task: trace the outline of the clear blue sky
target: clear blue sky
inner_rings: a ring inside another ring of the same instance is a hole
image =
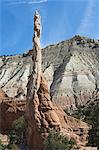
[[[33,16],[36,9],[40,10],[40,11],[42,18],[42,24],[43,28],[42,32],[41,43],[42,47],[45,47],[47,45],[56,43],[60,41],[68,39],[72,37],[76,34],[87,36],[91,38],[98,38],[99,40],[99,0],[0,0],[0,51],[0,55],[4,55],[17,54],[22,53],[32,48],[33,24]]]

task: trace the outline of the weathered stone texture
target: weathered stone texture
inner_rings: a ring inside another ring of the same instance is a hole
[[[78,145],[85,145],[87,140],[86,139],[88,134],[88,130],[89,128],[87,124],[72,117],[66,115],[62,109],[57,107],[51,100],[50,94],[49,92],[48,85],[43,73],[42,72],[41,65],[42,59],[41,55],[40,40],[40,17],[37,11],[34,18],[34,42],[34,46],[32,54],[33,65],[33,69],[28,81],[27,88],[27,99],[26,112],[25,114],[27,122],[27,144],[32,147],[33,150],[44,150],[44,144],[43,146],[44,139],[46,139],[48,135],[49,131],[53,129],[68,136],[70,139],[71,137],[74,138],[76,140]]]

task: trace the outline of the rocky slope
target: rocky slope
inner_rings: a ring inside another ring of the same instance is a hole
[[[78,147],[85,146],[88,141],[87,140],[89,127],[88,124],[80,120],[73,117],[69,116],[58,106],[51,101],[49,91],[48,93],[47,83],[45,79],[43,78],[41,78],[40,87],[38,93],[34,99],[31,98],[31,101],[28,100],[28,107],[26,110],[26,118],[28,126],[27,129],[27,144],[33,148],[33,150],[44,150],[44,146],[43,143],[46,138],[47,138],[49,131],[54,129],[55,130],[70,138],[76,139],[75,140],[77,143]],[[30,96],[30,93],[29,94]]]
[[[43,68],[44,74],[49,84],[49,88],[51,89],[51,94],[53,101],[55,101],[60,104],[64,107],[68,106],[69,108],[73,108],[73,109],[79,105],[84,104],[92,99],[96,99],[99,89],[99,40],[89,39],[84,37],[76,36],[71,39],[66,41],[61,42],[55,45],[51,45],[43,49],[42,48],[43,58]],[[22,55],[12,56],[1,56],[0,59],[0,87],[6,92],[9,97],[14,97],[22,99],[25,99],[26,95],[27,88],[26,85],[27,85],[28,77],[31,73],[31,65],[32,67],[31,55],[32,51],[29,51],[29,52]]]

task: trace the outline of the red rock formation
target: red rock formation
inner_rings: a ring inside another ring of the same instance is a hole
[[[10,129],[12,124],[14,120],[18,118],[24,114],[26,105],[26,101],[23,100],[23,101],[20,100],[7,97],[7,96],[3,90],[1,88],[0,90],[0,132],[4,134],[5,133],[7,133],[9,129]]]
[[[78,145],[85,145],[88,129],[89,128],[87,124],[72,117],[66,115],[63,110],[55,105],[51,100],[50,94],[48,88],[47,82],[45,79],[41,70],[41,63],[42,61],[40,43],[40,32],[41,34],[40,27],[40,16],[38,12],[36,11],[34,18],[34,39],[33,37],[34,45],[32,58],[33,62],[33,70],[31,75],[30,75],[27,87],[27,101],[26,110],[27,130],[27,144],[32,147],[33,150],[44,150],[44,146],[43,143],[44,139],[48,136],[49,130],[54,129],[57,131],[61,131],[59,132],[62,133],[70,137],[72,137],[77,141]]]
[[[0,88],[0,103],[1,101],[1,100],[8,97],[6,93]]]

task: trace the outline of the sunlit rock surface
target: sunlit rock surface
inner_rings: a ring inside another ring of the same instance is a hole
[[[42,67],[43,67],[44,74],[48,82],[51,93],[52,99],[63,106],[63,107],[68,106],[68,108],[72,108],[75,109],[75,106],[78,107],[78,105],[84,104],[89,101],[96,98],[98,94],[99,88],[99,40],[96,40],[78,36],[76,36],[71,39],[66,41],[64,41],[54,45],[51,45],[43,49],[42,48],[43,59],[43,63]],[[26,96],[28,76],[31,74],[32,61],[31,57],[32,51],[29,51],[29,52],[22,55],[12,56],[1,56],[0,59],[0,87],[6,92],[8,96],[13,97],[19,97],[23,100]]]

